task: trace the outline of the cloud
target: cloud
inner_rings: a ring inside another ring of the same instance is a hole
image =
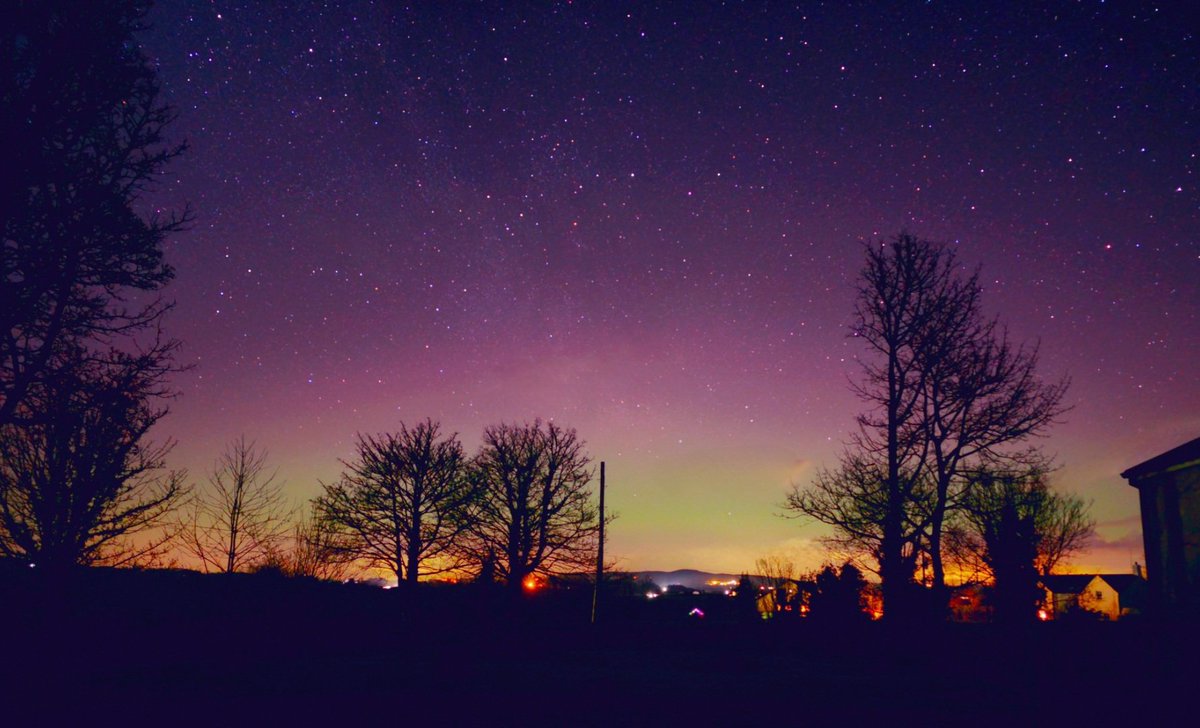
[[[791,483],[796,484],[804,482],[815,467],[814,461],[808,458],[798,458],[791,463],[788,474]]]
[[[1097,535],[1091,541],[1088,546],[1089,550],[1118,549],[1140,551],[1143,546],[1143,538],[1141,532],[1129,532],[1119,537],[1111,539],[1104,538]]]
[[[1140,529],[1141,523],[1141,519],[1140,515],[1133,515],[1100,522],[1096,524],[1097,529],[1110,529],[1136,527]]]

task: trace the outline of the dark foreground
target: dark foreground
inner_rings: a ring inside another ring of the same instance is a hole
[[[1149,624],[1039,624],[1014,632],[976,624],[900,629],[883,624],[836,625],[804,620],[759,622],[710,603],[705,618],[688,617],[683,601],[612,600],[600,626],[587,624],[590,593],[568,592],[515,600],[502,593],[470,587],[428,588],[415,592],[253,577],[227,578],[189,574],[96,571],[55,583],[18,575],[4,577],[0,725],[59,725],[73,719],[96,725],[188,724],[253,725],[378,722],[402,725],[830,725],[1045,725],[1051,719],[1077,720],[1086,725],[1150,724],[1186,718],[1200,685],[1200,640],[1192,627]]]

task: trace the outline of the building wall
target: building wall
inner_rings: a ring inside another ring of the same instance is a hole
[[[1096,576],[1088,584],[1079,596],[1078,605],[1082,608],[1102,614],[1110,621],[1117,621],[1121,615],[1121,609],[1119,595],[1102,577]]]
[[[1138,483],[1141,492],[1144,538],[1147,560],[1147,573],[1154,595],[1168,609],[1193,609],[1200,606],[1200,465],[1194,465],[1176,471],[1161,473]]]
[[[1046,604],[1050,607],[1048,616],[1052,619],[1059,619],[1072,609],[1078,607],[1078,595],[1066,593],[1057,593],[1046,590]]]

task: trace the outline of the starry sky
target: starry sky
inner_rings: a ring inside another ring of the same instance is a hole
[[[1057,487],[1093,500],[1099,536],[1078,567],[1124,572],[1142,555],[1136,496],[1118,472],[1200,434],[1200,161],[1197,37],[1183,12],[1127,2],[1050,3],[1032,10],[1019,3],[589,3],[195,2],[160,0],[140,40],[179,116],[171,133],[191,145],[143,202],[149,208],[193,207],[197,223],[167,244],[177,274],[169,332],[185,342],[179,398],[159,430],[179,440],[170,462],[201,480],[226,441],[243,433],[267,448],[296,501],[313,497],[353,453],[353,436],[432,416],[474,450],[486,424],[543,417],[577,428],[595,459],[608,462],[609,506],[618,513],[608,547],[622,568],[743,571],[765,554],[785,555],[807,569],[822,563],[821,527],[779,517],[784,492],[834,462],[861,406],[849,389],[864,348],[847,336],[863,242],[905,231],[953,245],[966,266],[982,265],[985,306],[1021,341],[1040,341],[1044,376],[1070,375],[1072,412],[1040,444],[1058,456]]]

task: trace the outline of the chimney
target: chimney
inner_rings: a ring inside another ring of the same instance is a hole
[[[1141,578],[1145,578],[1143,574],[1143,568],[1141,564],[1135,561],[1133,565],[1133,572],[1137,577]]]

